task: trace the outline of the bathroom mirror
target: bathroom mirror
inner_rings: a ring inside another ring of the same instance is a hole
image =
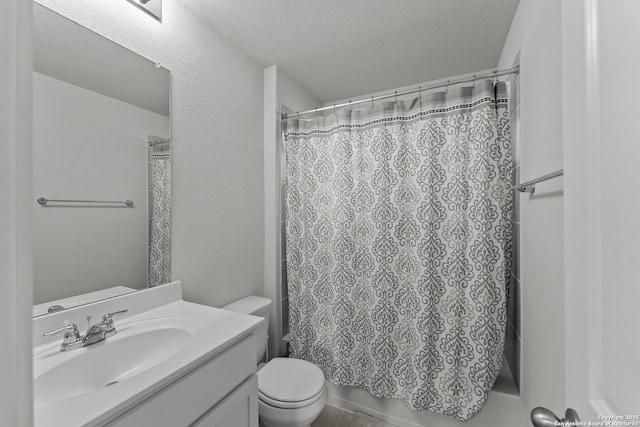
[[[52,310],[70,307],[168,282],[170,271],[171,146],[170,123],[170,72],[163,67],[34,2],[33,143],[34,294],[34,317]]]

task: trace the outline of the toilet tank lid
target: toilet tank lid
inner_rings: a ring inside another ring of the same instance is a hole
[[[227,310],[239,313],[248,314],[254,315],[262,313],[266,311],[270,308],[272,302],[270,299],[263,297],[251,295],[247,297],[240,299],[220,308]]]

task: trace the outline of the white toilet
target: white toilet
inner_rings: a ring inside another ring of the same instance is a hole
[[[268,427],[307,427],[316,419],[323,409],[327,401],[328,393],[323,372],[312,363],[298,359],[288,358],[275,358],[267,363],[258,365],[258,376],[259,414],[261,425]],[[225,310],[264,317],[267,321],[257,335],[257,363],[261,360],[266,351],[269,314],[271,299],[255,296],[249,296],[222,307]]]

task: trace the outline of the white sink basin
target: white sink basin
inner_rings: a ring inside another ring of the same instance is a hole
[[[182,301],[180,282],[147,289],[34,319],[33,377],[34,385],[34,427],[86,427],[108,424],[131,410],[135,410],[143,401],[169,387],[250,333],[264,323],[264,319]],[[61,327],[66,321],[78,324],[83,333],[86,326],[82,324],[88,315],[99,318],[105,313],[126,309],[130,310],[125,316],[115,319],[117,334],[93,345],[64,352],[60,352],[61,336],[43,337],[43,333]]]
[[[187,345],[193,336],[204,328],[202,323],[194,319],[175,317],[156,318],[127,323],[117,326],[118,333],[104,341],[79,349],[66,352],[59,352],[59,348],[50,349],[34,356],[34,402],[39,403],[49,403],[94,392],[127,380],[138,375],[170,358]]]

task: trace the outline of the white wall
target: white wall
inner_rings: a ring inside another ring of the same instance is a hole
[[[304,87],[300,86],[294,79],[289,76],[286,71],[281,68],[277,68],[277,88],[278,102],[292,111],[303,111],[315,108],[320,106],[321,102],[307,91]]]
[[[544,406],[559,414],[564,414],[564,342],[563,323],[564,319],[563,178],[557,178],[537,185],[535,194],[516,193],[520,200],[520,215],[521,343],[521,394],[523,401],[522,425],[530,425],[529,414],[535,406]],[[519,52],[521,69],[520,80],[520,126],[521,149],[520,177],[521,183],[563,168],[562,137],[563,124],[562,105],[561,1],[553,0],[521,0],[498,64],[498,68],[511,67]]]
[[[0,299],[0,342],[3,346],[0,355],[0,425],[28,427],[32,424],[31,325],[32,282],[31,263],[31,206],[29,201],[31,189],[31,69],[32,65],[31,44],[31,2],[22,0],[3,0],[0,4],[0,83],[0,201]]]
[[[34,217],[34,303],[36,304],[120,285],[136,288],[147,287],[148,220],[148,135],[170,136],[170,118],[35,72],[33,85],[33,178],[34,198],[32,202]],[[34,201],[39,196],[55,199],[102,200],[134,200],[134,206],[87,207],[43,206]]]
[[[263,206],[263,188],[262,67],[215,32],[215,28],[206,27],[179,1],[166,1],[163,5],[163,22],[159,23],[125,1],[88,0],[80,2],[61,0],[38,0],[42,4],[58,12],[169,69],[172,73],[172,278],[183,280],[185,299],[216,307],[248,294],[263,294],[264,227]]]
[[[285,266],[283,262],[281,240],[284,228],[281,213],[283,199],[282,195],[283,187],[282,182],[284,162],[281,142],[281,106],[297,111],[302,111],[320,106],[320,102],[281,69],[274,65],[264,70],[264,184],[265,206],[264,214],[265,228],[265,237],[264,294],[273,301],[269,328],[269,356],[281,355],[284,349],[281,342],[283,316],[288,323],[288,296],[282,279]]]

